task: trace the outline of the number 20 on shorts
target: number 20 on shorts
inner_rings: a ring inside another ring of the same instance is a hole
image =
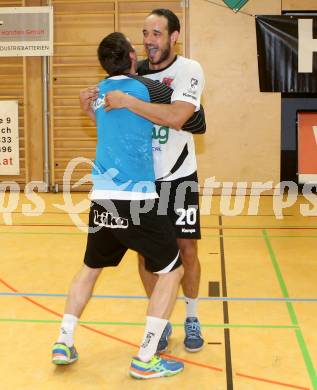
[[[176,225],[181,225],[181,226],[186,224],[190,225],[194,225],[196,223],[197,217],[197,209],[195,208],[190,208],[186,210],[181,208],[177,209],[176,208],[176,213],[180,215],[179,216],[176,222]]]

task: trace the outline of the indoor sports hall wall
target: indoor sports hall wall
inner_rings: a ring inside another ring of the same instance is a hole
[[[142,28],[144,17],[153,9],[159,7],[171,8],[183,21],[183,10],[177,1],[112,1],[96,0],[89,2],[84,0],[70,1],[53,0],[55,32],[55,54],[51,61],[50,74],[50,104],[52,115],[50,130],[51,157],[50,162],[51,182],[53,186],[62,184],[64,171],[70,159],[78,156],[82,156],[90,159],[94,158],[96,139],[95,127],[92,121],[83,114],[78,103],[79,91],[86,86],[95,84],[104,77],[104,72],[97,61],[96,50],[97,46],[103,37],[113,31],[120,31],[126,34],[135,45],[140,60],[144,55],[142,40]],[[92,168],[86,162],[77,166],[72,176],[72,183],[83,177]],[[182,45],[183,37],[181,37],[178,52],[183,53]]]
[[[204,137],[196,137],[196,145],[201,183],[206,177],[215,176],[218,181],[247,181],[250,185],[252,181],[266,182],[272,180],[277,184],[280,180],[280,144],[281,122],[281,93],[259,93],[255,24],[254,18],[241,12],[236,14],[228,9],[211,4],[204,0],[191,0],[189,36],[190,56],[203,64],[207,79],[204,100],[208,123],[207,132]],[[317,10],[317,0],[250,0],[240,11],[254,15],[259,14],[281,14],[281,10]]]
[[[163,7],[172,9],[179,17],[183,26],[183,32],[186,30],[185,10],[178,1],[110,0],[26,0],[22,1],[0,0],[0,7],[53,5],[54,11],[54,55],[49,62],[47,79],[49,107],[49,157],[48,166],[44,167],[44,148],[43,125],[44,121],[43,106],[43,86],[46,81],[42,71],[43,60],[38,57],[16,57],[8,58],[0,57],[0,99],[13,99],[19,101],[20,161],[21,174],[17,176],[0,176],[1,181],[13,180],[22,185],[32,180],[45,180],[45,173],[49,172],[49,184],[52,189],[61,189],[63,174],[70,159],[80,156],[93,160],[96,141],[94,124],[84,116],[79,106],[79,91],[86,86],[96,84],[105,74],[99,65],[96,55],[97,46],[103,37],[113,31],[122,31],[130,38],[137,50],[140,60],[143,56],[142,29],[144,17],[154,8]],[[77,167],[71,178],[72,184],[90,172],[91,167],[86,163]],[[184,35],[182,32],[178,47],[179,54],[185,54]],[[82,185],[76,189],[88,189],[91,185]]]
[[[188,10],[181,6],[187,2],[176,1],[84,0],[29,0],[19,1],[1,0],[0,7],[54,5],[54,22],[55,56],[50,60],[48,81],[50,119],[49,126],[50,155],[48,166],[51,188],[61,188],[63,174],[69,160],[79,156],[93,158],[96,139],[94,125],[80,110],[78,96],[80,89],[95,83],[103,77],[103,72],[97,62],[96,48],[100,40],[111,31],[119,30],[127,34],[135,45],[140,58],[143,54],[141,29],[144,17],[151,9],[159,7],[171,8],[180,17],[183,27],[178,52],[188,55],[201,63],[205,71],[206,85],[203,102],[206,110],[207,130],[205,135],[196,137],[200,181],[203,186],[206,178],[215,176],[217,181],[247,181],[250,187],[252,181],[280,181],[280,168],[281,96],[275,93],[259,93],[255,28],[254,17],[244,14],[280,14],[282,10],[317,10],[316,0],[250,0],[237,15],[228,8],[217,6],[211,3],[223,4],[222,0],[190,0]],[[13,180],[22,184],[34,180],[44,181],[43,90],[42,59],[37,57],[18,57],[6,58],[0,57],[0,99],[19,99],[19,108],[21,172],[20,176],[1,176],[0,180]],[[72,176],[73,184],[91,170],[89,164],[80,164]],[[76,189],[89,189],[88,184]]]
[[[33,57],[0,57],[0,100],[18,100],[19,104],[19,130],[20,152],[20,176],[0,176],[0,181],[11,180],[23,185],[31,180],[43,180],[43,146],[42,141],[43,135],[42,106],[42,81],[41,58]],[[36,6],[41,5],[41,1],[25,1],[1,0],[0,7],[15,7],[31,5]]]

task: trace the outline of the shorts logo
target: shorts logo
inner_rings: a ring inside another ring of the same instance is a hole
[[[182,233],[190,233],[191,234],[196,232],[196,229],[190,229],[182,228]]]
[[[176,209],[176,213],[180,216],[179,217],[176,222],[176,225],[179,226],[191,225],[192,226],[196,224],[197,220],[197,208],[193,208],[184,209],[182,208]],[[188,232],[192,233],[191,229],[183,228],[182,232]]]
[[[102,212],[100,215],[97,210],[94,210],[94,224],[97,226],[112,228],[119,228],[124,229],[128,228],[129,224],[128,219],[123,218],[119,217],[114,217],[112,213],[106,212]]]

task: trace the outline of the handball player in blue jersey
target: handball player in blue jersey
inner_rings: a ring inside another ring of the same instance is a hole
[[[184,131],[183,125],[193,112],[199,111],[201,97],[204,86],[204,71],[197,61],[178,55],[176,49],[181,27],[177,15],[168,9],[155,9],[145,18],[142,31],[144,48],[147,58],[139,62],[137,68],[138,74],[147,78],[160,81],[173,89],[171,104],[154,104],[117,91],[110,92],[107,96],[107,109],[116,108],[126,108],[152,121],[155,125],[152,142],[153,150],[154,167],[156,178],[156,190],[160,197],[158,209],[166,212],[173,224],[175,230],[184,268],[184,276],[181,283],[184,294],[186,311],[184,325],[184,347],[189,352],[198,352],[204,347],[204,341],[201,330],[198,312],[198,300],[201,269],[198,254],[198,241],[201,237],[199,205],[198,180],[194,141],[192,133],[201,134],[205,132],[206,126],[197,126],[189,131]],[[150,297],[157,279],[156,275],[146,270],[143,256],[139,255],[139,271],[146,293]],[[97,87],[90,87],[80,92],[80,100],[82,108],[86,111],[90,104],[98,95]],[[158,349],[163,352],[168,348],[168,339],[173,330],[169,322],[162,335]]]
[[[161,83],[136,76],[136,53],[127,38],[122,33],[112,33],[102,40],[98,49],[98,57],[101,65],[110,76],[99,83],[99,95],[88,114],[96,120],[98,136],[95,164],[92,174],[93,181],[92,200],[89,218],[89,230],[83,266],[72,282],[67,299],[59,336],[53,347],[52,360],[54,364],[61,365],[73,363],[79,358],[74,345],[74,333],[78,320],[91,297],[96,280],[104,267],[117,266],[129,248],[144,255],[147,270],[154,273],[159,277],[148,305],[144,336],[137,355],[132,360],[129,372],[134,377],[143,379],[174,375],[182,371],[184,365],[180,362],[161,358],[157,353],[158,343],[174,306],[183,270],[173,226],[167,216],[158,214],[150,205],[156,197],[152,150],[152,122],[137,115],[126,109],[105,111],[105,97],[109,91],[118,90],[148,102],[169,103],[173,91]],[[196,126],[197,116],[196,114],[185,123],[189,128]],[[135,210],[139,211],[136,216]]]

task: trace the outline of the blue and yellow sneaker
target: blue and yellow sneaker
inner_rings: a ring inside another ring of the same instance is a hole
[[[168,339],[172,333],[172,327],[170,323],[171,322],[168,322],[165,327],[158,344],[157,349],[157,353],[161,353],[166,351],[168,347]]]
[[[135,357],[132,360],[129,372],[131,376],[137,379],[146,379],[162,377],[166,377],[176,375],[184,369],[184,364],[181,362],[162,358],[155,354],[149,362],[142,362],[139,358]]]
[[[78,360],[78,354],[74,346],[70,347],[63,343],[55,343],[52,350],[52,363],[56,364],[57,365],[67,365],[72,363]]]
[[[203,347],[204,341],[201,334],[201,330],[199,320],[195,317],[187,317],[184,324],[185,334],[184,344],[185,348],[188,352],[196,352],[200,351]]]

